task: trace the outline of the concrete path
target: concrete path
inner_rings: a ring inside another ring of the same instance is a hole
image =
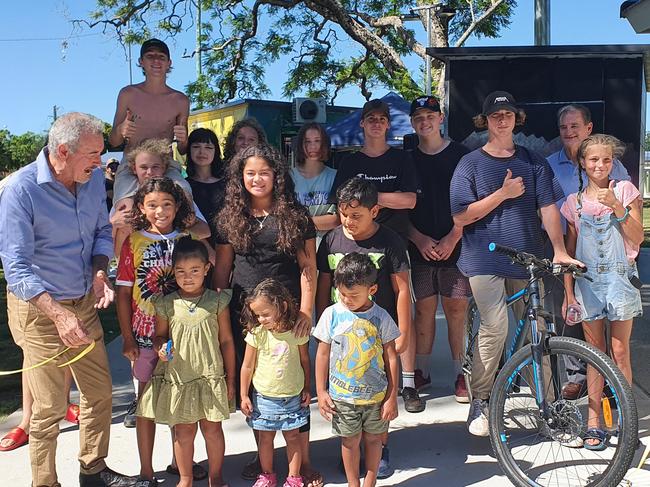
[[[434,485],[449,487],[474,486],[502,486],[510,484],[502,474],[492,453],[488,438],[471,437],[465,428],[468,406],[456,403],[452,394],[453,374],[446,338],[446,323],[439,315],[438,339],[433,353],[432,368],[433,387],[424,394],[427,404],[426,410],[419,414],[410,414],[404,411],[400,399],[400,417],[391,424],[390,442],[391,462],[397,471],[391,478],[378,482],[379,486],[397,485],[411,487],[428,487]],[[108,347],[113,379],[113,420],[108,464],[114,469],[135,476],[139,469],[135,430],[123,428],[122,420],[126,407],[132,398],[133,390],[128,362],[121,355],[121,339],[116,339]],[[226,448],[224,475],[231,487],[249,487],[253,482],[240,480],[239,474],[243,466],[250,458],[255,446],[251,432],[240,412],[236,412],[224,425]],[[314,464],[324,475],[327,485],[338,486],[345,485],[345,477],[339,470],[340,442],[330,434],[330,425],[320,416],[315,401],[312,405],[312,459]],[[59,479],[64,487],[78,485],[78,428],[62,422],[57,453]],[[24,447],[12,452],[0,453],[1,486],[29,486],[30,476],[28,448]],[[171,457],[171,446],[169,430],[159,425],[154,455],[154,466],[163,487],[175,486],[175,479],[168,476],[164,471]],[[650,443],[650,397],[636,386],[635,391],[639,413],[642,443]],[[650,463],[646,470],[631,470],[627,476],[634,486],[650,486]],[[279,477],[283,479],[286,474],[286,460],[281,435],[276,440],[276,461]],[[21,412],[16,412],[0,425],[0,436],[17,424]],[[202,439],[197,436],[195,458],[207,467],[205,449]],[[640,361],[647,363],[649,354],[634,351]],[[638,464],[643,449],[638,449],[634,464]],[[207,485],[207,481],[195,482],[197,486]],[[643,347],[650,347],[650,341],[644,343]],[[638,323],[637,329],[647,324]]]

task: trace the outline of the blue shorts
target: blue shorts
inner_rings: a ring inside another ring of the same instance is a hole
[[[247,422],[254,430],[269,431],[287,431],[297,429],[304,426],[308,423],[309,415],[309,407],[301,407],[301,396],[285,397],[280,398],[264,396],[254,391],[252,395],[253,411],[252,416],[247,418]]]

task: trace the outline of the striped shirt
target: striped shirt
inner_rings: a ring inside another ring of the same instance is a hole
[[[464,227],[461,252],[458,264],[459,269],[465,276],[490,275],[511,278],[527,278],[526,270],[519,266],[511,263],[510,259],[504,255],[489,252],[488,245],[493,242],[543,257],[543,243],[541,223],[537,212],[540,208],[553,204],[564,196],[563,191],[546,160],[537,154],[521,146],[517,146],[514,155],[506,158],[499,158],[491,156],[481,149],[475,150],[463,157],[456,168],[451,184],[451,212],[455,215],[465,211],[469,205],[486,197],[502,187],[508,169],[512,170],[512,178],[522,177],[525,188],[524,194],[516,198],[506,200],[480,220]]]

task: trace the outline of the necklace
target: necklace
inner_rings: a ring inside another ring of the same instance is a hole
[[[196,301],[189,299],[183,298],[177,290],[177,292],[183,303],[188,310],[189,314],[194,314],[203,297],[205,293],[205,288],[199,297]],[[188,300],[189,302],[191,304],[188,304]]]
[[[262,229],[267,218],[269,217],[270,213],[265,213],[267,214],[262,217],[260,217],[253,215],[259,226],[259,229]]]

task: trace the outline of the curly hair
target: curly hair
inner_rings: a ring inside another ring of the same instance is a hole
[[[144,181],[135,194],[134,199],[133,208],[131,214],[131,224],[134,230],[146,230],[151,228],[151,224],[146,218],[144,213],[140,209],[140,205],[144,204],[145,196],[153,192],[158,192],[170,194],[176,202],[177,206],[177,210],[173,222],[173,228],[179,231],[183,231],[192,225],[195,215],[191,205],[181,187],[177,185],[169,178],[164,177],[160,178],[151,178]]]
[[[298,307],[294,298],[288,289],[277,280],[270,278],[266,278],[260,282],[246,298],[242,312],[241,320],[245,327],[247,332],[252,332],[256,327],[261,326],[256,315],[250,307],[251,303],[260,298],[264,298],[278,311],[279,315],[278,321],[275,325],[273,331],[278,332],[284,332],[293,330],[298,314]]]
[[[300,129],[296,137],[294,147],[296,160],[296,164],[300,166],[304,165],[306,158],[304,146],[307,131],[314,130],[320,134],[321,142],[319,160],[323,162],[330,160],[331,146],[330,138],[325,129],[321,124],[315,122],[311,122],[303,125]]]
[[[190,133],[187,143],[188,148],[186,162],[186,169],[188,177],[193,177],[196,173],[195,164],[191,156],[191,148],[192,144],[197,143],[211,144],[215,147],[215,152],[213,160],[211,163],[211,175],[216,178],[219,178],[223,176],[223,170],[220,147],[218,139],[216,135],[212,130],[204,128],[197,128]]]
[[[237,136],[240,129],[244,127],[249,127],[256,131],[258,136],[258,144],[263,145],[267,144],[267,139],[265,131],[256,119],[252,118],[246,118],[236,122],[232,127],[226,138],[224,148],[223,159],[226,164],[236,155],[235,146]]]
[[[220,229],[222,235],[233,247],[237,253],[245,253],[251,249],[254,234],[260,230],[254,217],[250,212],[251,196],[244,186],[243,175],[245,166],[249,158],[256,157],[264,159],[273,172],[272,206],[270,211],[276,218],[278,229],[277,247],[286,254],[294,255],[304,247],[304,236],[312,224],[307,209],[297,201],[294,191],[294,185],[290,175],[288,166],[278,152],[269,145],[249,147],[239,152],[228,166],[228,173],[224,206],[217,216],[215,222],[216,227]]]
[[[151,138],[149,139],[144,139],[126,154],[127,163],[131,171],[135,174],[135,162],[138,155],[142,153],[149,153],[158,156],[164,166],[164,172],[166,172],[172,160],[172,155],[169,141],[162,139],[157,139]]]
[[[472,120],[475,128],[482,130],[487,129],[488,125],[487,121],[488,117],[482,114],[477,114],[479,115],[474,116]],[[515,127],[519,127],[524,125],[526,120],[526,114],[524,110],[519,109],[515,114]]]

